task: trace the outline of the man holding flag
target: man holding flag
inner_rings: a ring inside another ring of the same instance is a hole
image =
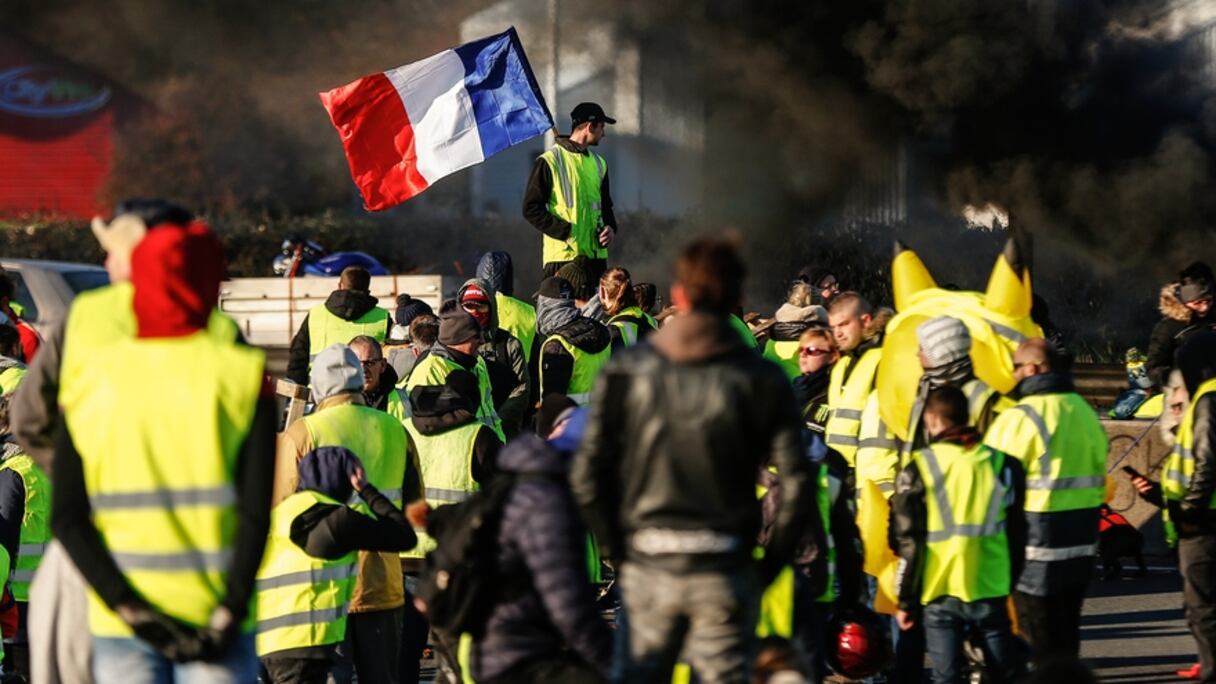
[[[535,160],[524,198],[523,215],[529,223],[543,234],[542,263],[545,277],[554,276],[562,266],[580,256],[587,258],[593,282],[597,282],[607,268],[607,247],[615,238],[616,224],[609,188],[609,179],[605,160],[589,148],[599,145],[605,134],[606,125],[616,123],[598,103],[585,102],[577,105],[571,113],[572,131],[568,137],[558,136],[555,145]]]

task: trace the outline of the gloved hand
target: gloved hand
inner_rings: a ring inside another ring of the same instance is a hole
[[[240,623],[229,609],[221,605],[216,607],[211,616],[208,626],[197,631],[197,638],[200,645],[199,660],[212,661],[220,659],[240,634]]]
[[[163,656],[175,662],[186,662],[197,659],[202,647],[197,630],[157,611],[146,603],[139,601],[115,606],[115,611],[119,616],[134,632],[136,636],[147,643]]]

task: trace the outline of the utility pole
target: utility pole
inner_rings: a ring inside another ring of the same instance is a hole
[[[545,97],[551,113],[554,118],[554,128],[545,133],[545,145],[546,149],[554,147],[556,140],[559,106],[558,100],[559,82],[559,8],[560,0],[548,0],[549,44],[549,67]]]

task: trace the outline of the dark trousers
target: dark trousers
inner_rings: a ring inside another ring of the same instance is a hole
[[[1020,632],[1030,644],[1032,662],[1038,664],[1052,656],[1060,655],[1078,658],[1080,647],[1080,619],[1085,590],[1084,586],[1054,593],[1045,596],[1037,596],[1015,591],[1013,596]]]
[[[802,649],[811,671],[811,681],[817,683],[822,681],[829,673],[827,668],[825,642],[828,619],[834,608],[834,604],[818,602],[810,590],[803,587],[810,582],[801,572],[795,572],[794,607],[794,629],[793,640]]]
[[[277,657],[273,655],[262,658],[262,663],[269,677],[268,684],[325,684],[333,662],[330,658]]]
[[[566,654],[555,654],[549,657],[530,660],[516,666],[497,677],[480,680],[480,684],[599,684],[605,680],[591,667],[574,657]]]
[[[1013,682],[1019,667],[1016,648],[1014,644],[1004,598],[983,600],[967,603],[947,595],[924,606],[923,617],[925,643],[932,665],[934,684],[960,684],[970,680],[964,652],[964,642],[970,634],[974,643],[983,649],[987,673],[993,682]]]
[[[926,649],[926,635],[924,623],[920,621],[913,625],[911,629],[904,631],[898,631],[894,646],[894,666],[888,674],[888,681],[892,684],[922,684],[928,680],[924,664]]]
[[[413,605],[417,576],[411,573],[403,573],[404,584],[406,591],[401,636],[399,678],[401,684],[418,684],[420,679],[421,660],[428,641],[429,624],[425,617]]]
[[[1190,631],[1196,640],[1201,668],[1201,681],[1210,684],[1216,682],[1216,532],[1205,532],[1200,534],[1180,538],[1178,543],[1179,567],[1184,580],[1184,611]]]
[[[18,613],[18,629],[11,642],[4,644],[4,659],[3,664],[5,672],[22,676],[28,681],[31,677],[30,672],[30,649],[28,641],[27,625],[29,602],[16,601]]]
[[[359,684],[397,684],[399,680],[399,652],[401,637],[403,608],[348,614],[345,641],[337,647],[337,659],[333,668],[333,681],[337,684],[350,684],[356,674]]]

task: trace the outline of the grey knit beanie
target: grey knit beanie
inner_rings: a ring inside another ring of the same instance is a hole
[[[917,327],[917,334],[920,348],[931,367],[935,368],[956,362],[969,356],[971,347],[971,336],[965,324],[961,320],[951,317],[943,316],[930,319]]]
[[[363,369],[360,360],[348,346],[340,344],[334,344],[321,351],[313,360],[310,375],[312,396],[314,403],[343,392],[361,391],[364,383]]]

